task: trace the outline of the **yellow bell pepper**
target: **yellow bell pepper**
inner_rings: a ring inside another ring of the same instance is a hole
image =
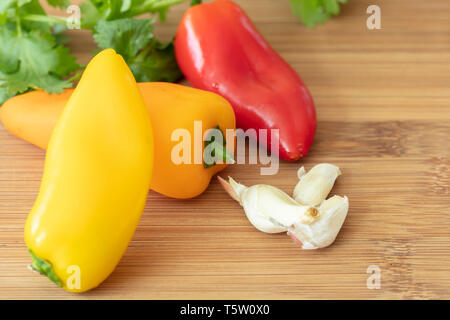
[[[149,114],[132,74],[120,55],[109,49],[101,52],[90,62],[57,123],[50,140],[46,156],[44,173],[39,194],[25,224],[25,240],[33,259],[32,267],[47,276],[58,285],[71,292],[82,292],[94,288],[107,278],[117,265],[134,233],[144,207],[149,187],[153,163],[153,138]]]

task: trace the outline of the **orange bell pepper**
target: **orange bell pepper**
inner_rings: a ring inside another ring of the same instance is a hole
[[[194,121],[202,121],[202,132],[205,133],[209,129],[219,127],[224,134],[227,129],[235,129],[235,116],[231,105],[223,98],[216,94],[176,84],[168,83],[150,82],[146,83],[137,83],[146,104],[152,121],[154,133],[154,169],[150,187],[154,191],[173,198],[191,198],[199,195],[207,188],[213,175],[225,168],[227,164],[217,164],[206,168],[203,163],[194,163],[194,153],[191,151],[191,164],[177,164],[172,161],[172,150],[180,142],[171,140],[172,133],[177,129],[185,129],[190,132],[191,140],[190,146],[194,146]],[[6,128],[15,135],[41,148],[46,149],[54,127],[65,105],[74,90],[66,89],[62,94],[50,95],[43,91],[35,91],[14,97],[5,102],[0,109],[0,117]],[[206,145],[202,141],[202,148]]]

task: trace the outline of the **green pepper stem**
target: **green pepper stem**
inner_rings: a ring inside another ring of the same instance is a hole
[[[62,283],[55,273],[53,269],[51,264],[45,260],[37,256],[29,249],[28,250],[32,258],[33,264],[32,262],[31,268],[36,271],[46,276],[53,282],[60,287],[62,287]]]
[[[233,155],[224,145],[222,145],[215,141],[212,141],[210,144],[215,153],[215,158],[218,159],[223,159],[223,162],[229,164],[234,164],[235,162]]]
[[[226,147],[226,141],[223,132],[218,125],[214,128],[217,136],[217,130],[220,135],[220,143],[215,139],[214,132],[211,132],[209,136],[205,141],[203,155],[204,168],[208,168],[216,165],[216,159],[221,159],[224,163],[233,164],[235,163],[233,155]],[[210,154],[207,154],[207,146],[209,151],[211,150]]]

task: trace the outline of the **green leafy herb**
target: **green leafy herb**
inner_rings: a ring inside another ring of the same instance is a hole
[[[82,22],[83,28],[90,29],[94,29],[96,24],[102,20],[109,21],[135,17],[147,13],[158,13],[162,21],[165,21],[165,16],[169,8],[172,6],[187,1],[185,0],[87,0],[81,4],[81,10],[83,14]]]
[[[135,19],[135,17],[146,13],[159,14],[160,19],[164,20],[169,7],[179,3],[186,2],[186,0],[88,0],[83,3],[81,8],[83,13],[82,26],[93,30],[94,40],[101,49],[112,48],[117,52],[122,55],[132,71],[137,81],[141,82],[148,81],[164,81],[173,82],[181,78],[182,74],[177,64],[175,57],[173,42],[163,43],[154,38],[153,27],[154,19]],[[195,0],[191,2],[192,6],[202,1]]]
[[[53,26],[66,20],[48,17],[45,13],[38,0],[2,0],[0,6],[0,58],[0,105],[7,99],[15,95],[39,88],[51,93],[59,93],[65,88],[72,87],[71,81],[64,79],[79,68],[75,58],[69,54],[69,48],[62,46],[62,37],[55,37],[55,33]],[[64,6],[66,1],[58,0],[48,1],[53,5]]]
[[[291,6],[294,13],[304,24],[310,28],[314,28],[316,24],[322,24],[333,16],[338,15],[340,11],[340,4],[343,4],[347,2],[347,0],[290,0]]]
[[[0,66],[2,71],[0,74],[0,79],[8,84],[8,94],[13,95],[26,91],[30,88],[40,88],[52,93],[56,93],[60,92],[65,88],[71,87],[71,83],[61,78],[79,68],[74,57],[69,54],[69,49],[60,45],[56,47],[55,38],[48,34],[44,34],[37,31],[32,31],[26,34],[12,31],[5,28],[0,31],[0,43],[2,43],[0,50]]]
[[[137,81],[141,82],[154,81],[167,81],[172,82],[178,80],[182,75],[176,62],[173,45],[171,42],[164,44],[155,39],[153,35],[153,19],[139,19],[128,18],[112,21],[100,21],[95,28],[94,38],[99,47],[103,49],[110,48],[114,48],[117,52],[121,54],[131,69]]]
[[[69,39],[60,32],[67,30],[66,18],[49,16],[44,11],[39,0],[0,0],[0,71],[0,105],[12,96],[37,89],[43,89],[50,93],[59,93],[65,88],[71,87],[79,74],[69,78],[71,74],[80,69],[75,59],[64,45]],[[82,28],[93,31],[94,38],[100,48],[112,48],[122,55],[139,81],[175,81],[182,76],[175,59],[173,43],[162,43],[153,37],[153,19],[134,19],[134,17],[147,13],[158,14],[163,21],[170,6],[190,0],[84,0],[81,5],[82,15]],[[70,5],[70,0],[47,0],[49,5],[64,9]],[[202,2],[195,0],[191,4]]]

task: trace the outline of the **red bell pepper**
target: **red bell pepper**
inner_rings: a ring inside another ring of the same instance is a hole
[[[177,61],[183,73],[194,87],[215,92],[226,98],[232,105],[236,114],[237,126],[243,129],[279,129],[279,145],[280,157],[285,160],[294,161],[306,156],[314,138],[316,127],[316,117],[314,105],[311,95],[299,76],[271,47],[257,30],[243,10],[236,4],[228,0],[217,0],[211,3],[195,5],[186,12],[179,26],[175,41],[175,49]],[[271,144],[270,138],[267,146],[270,150]]]

